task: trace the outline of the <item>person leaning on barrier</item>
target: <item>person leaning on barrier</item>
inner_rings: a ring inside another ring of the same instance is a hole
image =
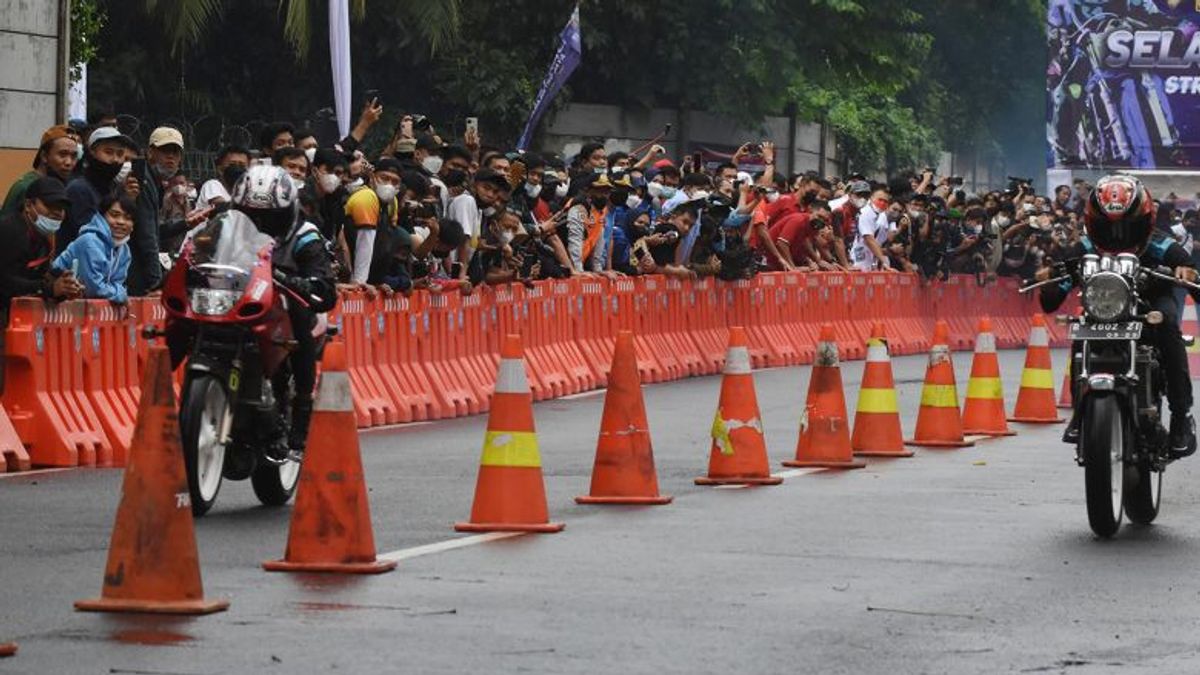
[[[128,244],[134,225],[135,202],[125,193],[114,193],[102,199],[98,211],[90,222],[82,227],[77,238],[73,241],[52,262],[52,273],[61,274],[70,271],[74,272],[84,287],[84,298],[106,300],[122,306],[128,302],[129,293],[126,284],[131,262],[131,255]]]
[[[70,271],[53,277],[50,273],[50,264],[54,253],[56,233],[65,215],[69,200],[62,184],[55,178],[41,177],[31,183],[24,194],[21,209],[0,217],[0,239],[4,244],[0,249],[0,391],[3,391],[4,371],[2,360],[4,334],[7,326],[11,301],[13,297],[34,296],[56,300],[76,299],[82,295],[83,287]]]

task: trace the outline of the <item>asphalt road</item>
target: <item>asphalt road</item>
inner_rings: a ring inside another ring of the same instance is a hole
[[[20,655],[0,661],[0,673],[602,673],[1192,673],[1200,671],[1200,585],[1193,578],[1200,537],[1194,462],[1182,462],[1168,471],[1160,524],[1145,529],[1126,526],[1115,541],[1096,541],[1087,528],[1081,470],[1073,466],[1071,449],[1056,440],[1062,428],[1015,425],[1021,435],[954,451],[922,450],[912,459],[873,460],[864,471],[815,473],[788,478],[781,487],[706,490],[690,482],[705,469],[718,377],[645,387],[662,490],[677,497],[668,507],[577,507],[571,497],[586,492],[603,397],[596,395],[536,405],[551,516],[568,524],[564,533],[511,538],[403,560],[395,573],[367,578],[280,575],[259,571],[259,561],[282,555],[289,511],[258,508],[247,483],[226,483],[216,510],[197,525],[207,597],[229,597],[230,611],[201,618],[160,619],[74,613],[71,602],[98,593],[121,476],[118,470],[82,470],[0,479],[0,638],[20,641]],[[478,417],[361,434],[376,540],[381,553],[455,539],[451,524],[469,513],[485,418]],[[774,466],[792,455],[809,371],[798,367],[755,374]],[[905,428],[911,433],[925,359],[911,356],[895,361]],[[1021,352],[1000,356],[1010,407],[1020,374]],[[843,369],[851,409],[863,364],[849,363]],[[961,394],[970,360],[964,353],[956,357]]]

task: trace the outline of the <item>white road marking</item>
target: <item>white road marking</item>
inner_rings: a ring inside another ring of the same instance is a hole
[[[786,479],[810,474],[827,470],[823,468],[796,468],[785,470],[771,474],[772,477],[782,478]],[[743,489],[756,486],[743,484],[733,484],[731,485],[719,485],[714,487],[714,489]]]
[[[15,478],[68,471],[72,470],[79,467],[68,467],[66,468],[55,468],[34,470],[5,473],[0,473],[0,479],[9,478]]]
[[[604,388],[584,392],[560,397],[557,400],[563,401],[576,400],[592,397],[606,393],[607,389]]]
[[[379,560],[401,561],[423,556],[457,549],[488,542],[522,536],[529,533],[519,532],[495,532],[468,536],[384,553],[377,556]]]
[[[433,424],[435,421],[418,421],[414,422],[404,423],[389,425],[385,425],[361,429],[359,431],[360,434],[372,434],[384,432],[389,432],[404,431],[410,429]]]

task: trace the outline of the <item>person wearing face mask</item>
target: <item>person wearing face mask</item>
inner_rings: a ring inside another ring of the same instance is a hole
[[[58,245],[65,246],[73,240],[83,225],[91,221],[97,210],[101,199],[118,190],[123,190],[135,197],[140,191],[141,185],[135,176],[130,175],[131,167],[128,161],[139,151],[134,141],[113,127],[106,126],[95,129],[88,138],[88,152],[82,173],[65,186],[70,205],[57,237]]]
[[[861,271],[873,271],[877,269],[892,271],[888,258],[884,252],[883,247],[887,242],[891,229],[891,221],[889,220],[890,196],[886,188],[879,188],[874,191],[870,202],[861,207],[858,217],[855,241],[851,254],[855,268]]]
[[[605,229],[613,186],[606,173],[593,174],[581,199],[568,210],[566,231],[567,239],[567,249],[572,268],[577,272],[600,272],[606,269],[608,260],[605,244]]]
[[[271,159],[271,163],[284,169],[292,179],[294,185],[299,193],[304,187],[306,179],[309,173],[309,162],[306,152],[302,149],[293,145],[276,150]]]
[[[50,176],[56,178],[65,186],[70,179],[77,163],[77,150],[80,146],[78,135],[67,125],[56,125],[48,129],[43,133],[38,151],[33,160],[33,169],[16,180],[10,188],[0,211],[0,216],[19,211],[22,207],[26,190],[37,179],[44,176]]]
[[[699,202],[706,200],[711,193],[713,185],[710,177],[702,173],[690,173],[683,178],[681,187],[671,198],[662,200],[661,213],[669,213],[675,211],[677,207],[685,203],[694,201]]]
[[[207,208],[229,203],[230,199],[230,192],[248,168],[250,156],[248,150],[241,146],[232,145],[223,147],[218,153],[215,162],[215,167],[217,176],[204,182],[197,193],[196,208]]]
[[[471,188],[451,201],[447,213],[447,217],[460,223],[466,236],[456,255],[456,261],[462,263],[459,276],[459,280],[467,280],[467,265],[473,254],[479,238],[483,233],[483,227],[486,220],[494,217],[502,205],[509,200],[512,188],[506,175],[489,168],[482,168],[476,175]]]
[[[69,271],[76,273],[84,289],[83,298],[108,300],[114,304],[125,304],[130,296],[126,284],[132,258],[128,245],[134,226],[135,201],[127,195],[115,193],[101,200],[98,211],[91,221],[80,230],[78,237],[59,254],[52,263],[52,273],[61,275]]]
[[[179,171],[182,161],[184,140],[180,131],[171,127],[164,126],[154,129],[149,138],[144,173],[137,177],[141,188],[137,196],[133,238],[129,247],[132,258],[128,282],[130,295],[141,296],[156,288],[161,284],[163,267],[159,252],[172,253],[178,250],[169,246],[178,241],[193,226],[203,221],[203,216],[198,214],[190,220],[185,216],[177,216],[169,220],[162,217],[170,182]]]
[[[350,196],[345,205],[346,220],[344,231],[352,265],[351,282],[357,284],[367,283],[372,265],[386,257],[386,246],[381,245],[376,256],[376,241],[386,242],[392,230],[398,226],[400,203],[397,198],[402,187],[403,166],[393,158],[382,158],[376,166],[368,189],[359,190]]]

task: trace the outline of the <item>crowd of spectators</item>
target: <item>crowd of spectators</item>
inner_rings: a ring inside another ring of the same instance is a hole
[[[572,158],[488,146],[473,123],[461,139],[446,138],[422,115],[404,115],[380,153],[365,154],[361,142],[383,114],[381,105],[369,102],[349,136],[323,147],[313,133],[282,122],[263,127],[256,148],[229,146],[218,151],[208,175],[182,175],[180,168],[187,140],[177,128],[155,128],[144,149],[120,131],[113,115],[45,130],[31,170],[9,187],[0,216],[0,231],[8,244],[0,254],[0,308],[6,313],[10,297],[36,294],[50,299],[101,298],[117,303],[156,291],[188,231],[228,204],[233,187],[253,162],[270,162],[284,168],[300,190],[302,212],[328,240],[341,284],[389,294],[421,288],[469,293],[480,284],[528,283],[547,278],[660,274],[678,278],[746,279],[762,271],[909,271],[931,281],[956,273],[974,274],[982,284],[998,275],[1027,278],[1078,239],[1087,183],[1057,187],[1050,196],[1036,194],[1029,180],[1011,179],[1005,188],[976,195],[964,189],[963,179],[920,169],[879,183],[863,175],[784,174],[777,169],[775,145],[768,141],[745,143],[727,158],[701,153],[673,159],[655,142],[631,152],[608,152],[603,144],[587,143]],[[1162,208],[1162,225],[1190,246],[1197,213]]]

